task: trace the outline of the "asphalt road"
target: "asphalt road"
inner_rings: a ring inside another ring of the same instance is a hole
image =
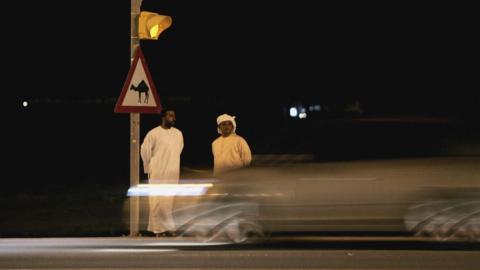
[[[327,237],[279,238],[259,244],[231,245],[224,243],[200,243],[188,238],[176,239],[163,239],[142,237],[134,238],[21,238],[0,239],[0,269],[205,269],[480,269],[480,245],[476,243],[435,243],[419,239],[405,238]]]

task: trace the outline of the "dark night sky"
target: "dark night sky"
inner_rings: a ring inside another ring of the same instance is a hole
[[[210,141],[215,138],[215,116],[227,112],[238,116],[240,134],[248,138],[255,153],[315,152],[321,159],[364,158],[408,155],[415,152],[401,151],[381,145],[374,145],[368,150],[360,146],[385,139],[407,149],[424,146],[429,141],[427,154],[442,152],[434,150],[449,137],[458,140],[474,138],[478,133],[479,86],[475,67],[478,62],[478,43],[471,6],[461,6],[343,2],[285,1],[174,1],[144,0],[142,9],[173,16],[173,25],[156,41],[142,41],[141,45],[163,105],[178,109],[178,125],[184,132],[186,144],[183,160],[185,165],[210,164]],[[12,62],[8,86],[15,87],[16,119],[14,126],[17,149],[13,154],[19,168],[28,164],[29,171],[22,175],[24,180],[41,175],[61,180],[66,174],[84,180],[104,179],[128,181],[128,114],[113,114],[114,103],[120,92],[129,68],[130,1],[99,1],[92,3],[77,1],[41,3],[35,0],[22,16],[36,21],[34,31],[27,36],[22,32],[13,33],[16,42],[8,51],[7,59]],[[335,119],[406,117],[434,119],[426,125],[395,121],[381,124],[334,124]],[[330,109],[301,122],[289,119],[285,112],[288,106],[318,104]],[[159,121],[157,115],[142,115],[142,135]],[[362,106],[362,113],[347,112],[345,108],[358,100]],[[20,27],[29,29],[27,20],[21,20]],[[20,106],[24,99],[31,105],[25,109]]]
[[[432,99],[442,104],[447,101],[456,108],[464,108],[462,102],[471,101],[475,94],[467,94],[467,90],[476,90],[473,65],[478,56],[476,50],[478,43],[473,32],[473,19],[467,6],[378,4],[358,3],[315,3],[307,1],[284,2],[272,1],[173,1],[143,0],[142,9],[173,16],[173,25],[156,41],[142,41],[142,46],[160,96],[214,96],[219,94],[248,97],[279,95],[294,97],[307,94],[324,98],[358,99],[379,104],[408,102],[414,107],[423,107],[426,113],[437,110]],[[23,16],[36,19],[36,28],[49,31],[34,31],[28,36],[16,33],[25,49],[11,58],[22,66],[22,73],[28,75],[28,80],[23,80],[19,99],[46,98],[70,99],[75,98],[117,98],[124,81],[129,65],[129,1],[122,1],[113,6],[109,3],[97,3],[90,5],[81,1],[69,3],[33,3]],[[53,12],[62,8],[69,12]],[[61,28],[57,27],[59,22],[65,22]],[[17,66],[12,72],[21,72]]]

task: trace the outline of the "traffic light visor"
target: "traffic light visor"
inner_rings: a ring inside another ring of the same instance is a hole
[[[163,31],[171,26],[172,20],[170,16],[161,15],[156,13],[141,11],[139,18],[138,31],[140,39],[150,39],[157,40],[159,36]]]

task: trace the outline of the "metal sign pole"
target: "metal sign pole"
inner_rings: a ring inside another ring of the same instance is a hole
[[[130,113],[130,187],[135,186],[139,184],[139,156],[140,148],[139,150],[140,136],[140,113]],[[130,59],[132,64],[134,57],[135,50],[139,46],[138,27],[138,17],[140,13],[140,8],[142,0],[131,0],[131,33],[130,48],[131,52]],[[130,237],[139,235],[139,225],[140,203],[138,196],[132,196],[130,199]]]

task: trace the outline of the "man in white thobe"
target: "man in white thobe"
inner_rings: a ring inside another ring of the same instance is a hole
[[[173,126],[176,120],[175,112],[172,110],[162,111],[162,124],[148,132],[141,146],[141,156],[143,161],[144,171],[149,177],[149,184],[178,184],[180,169],[180,156],[184,145],[182,132]],[[174,196],[149,196],[149,216],[148,231],[154,232],[156,236],[174,236],[175,226],[172,214],[173,202]]]
[[[222,114],[217,119],[217,132],[222,135],[212,142],[212,151],[214,158],[214,175],[218,175],[222,173],[249,165],[252,159],[251,152],[249,146],[244,138],[236,134],[236,124],[235,117],[227,114]]]

